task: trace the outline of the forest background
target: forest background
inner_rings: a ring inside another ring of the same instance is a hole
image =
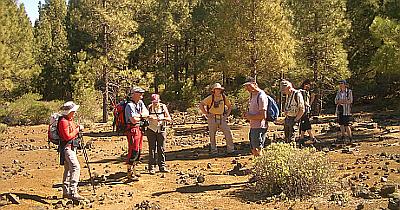
[[[317,99],[314,109],[316,113],[327,112],[332,105],[338,79],[348,79],[352,89],[356,104],[371,104],[374,108],[400,110],[400,1],[396,0],[189,0],[68,0],[45,0],[39,4],[39,17],[32,27],[23,5],[14,0],[0,0],[0,122],[9,125],[34,124],[47,123],[49,115],[65,101],[73,100],[82,105],[80,111],[83,119],[89,122],[108,122],[114,104],[126,96],[126,92],[135,84],[147,89],[148,93],[160,93],[163,101],[173,110],[185,111],[194,107],[200,99],[209,94],[208,86],[216,81],[222,83],[235,103],[235,114],[239,115],[245,108],[249,96],[241,86],[246,76],[256,76],[259,85],[279,101],[283,99],[279,91],[279,81],[284,78],[293,82],[297,88],[305,78],[313,80]],[[149,97],[145,95],[146,103]]]

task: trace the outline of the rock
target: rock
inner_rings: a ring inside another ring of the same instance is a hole
[[[400,199],[396,199],[390,198],[388,204],[388,209],[393,210],[400,210]]]
[[[211,169],[212,168],[212,164],[211,163],[207,163],[207,169]]]
[[[394,193],[396,190],[396,185],[388,184],[386,185],[384,185],[381,189],[379,193],[382,197],[386,197],[390,194]]]
[[[356,210],[360,210],[364,209],[364,205],[365,204],[361,203],[357,205]]]
[[[20,204],[20,201],[18,196],[14,194],[10,193],[8,193],[7,196],[8,200],[14,204]]]
[[[204,175],[201,175],[197,176],[197,180],[196,178],[197,182],[198,183],[204,183],[205,182],[205,178]]]

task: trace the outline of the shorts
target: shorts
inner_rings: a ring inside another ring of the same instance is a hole
[[[338,116],[338,121],[339,125],[349,126],[350,124],[350,117],[352,116],[348,115],[344,115],[340,114]]]
[[[249,136],[250,144],[251,149],[262,148],[264,147],[265,140],[266,138],[266,134],[267,128],[250,128]]]
[[[311,130],[311,124],[309,119],[309,115],[308,114],[304,114],[301,119],[300,122],[300,131],[304,131]]]

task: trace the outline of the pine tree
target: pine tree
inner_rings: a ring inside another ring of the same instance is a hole
[[[130,81],[130,71],[128,67],[128,54],[139,47],[143,40],[136,32],[139,25],[132,19],[141,5],[140,2],[135,2],[127,0],[101,0],[95,1],[83,0],[79,1],[75,0],[70,0],[69,5],[70,6],[68,19],[69,23],[70,41],[70,45],[73,52],[85,51],[90,59],[95,59],[96,66],[97,84],[100,84],[100,88],[103,93],[103,121],[106,122],[108,118],[109,93],[111,92],[111,86],[119,87],[122,80]]]
[[[337,79],[344,79],[350,77],[350,72],[348,68],[347,52],[344,48],[344,41],[348,35],[350,23],[346,18],[346,5],[344,0],[307,0],[303,1],[295,0],[287,0],[286,2],[292,14],[292,22],[295,28],[295,32],[296,38],[301,42],[297,52],[298,65],[297,70],[297,75],[311,76],[317,84],[318,101],[319,105],[315,109],[319,114],[322,104],[323,90],[334,90]]]
[[[39,77],[37,85],[44,98],[49,100],[54,99],[71,99],[72,95],[72,89],[70,79],[72,72],[72,67],[70,53],[68,49],[68,44],[66,26],[66,17],[67,7],[64,0],[46,0],[44,4],[39,3],[39,19],[36,23],[35,28],[35,41],[37,45],[37,63],[41,66],[42,71]]]
[[[27,16],[23,5],[22,4],[18,6],[16,1],[12,0],[4,0],[0,2],[0,51],[0,95],[5,99],[16,97],[33,90],[30,86],[32,77],[40,71],[35,65],[33,55],[33,35],[32,26]]]

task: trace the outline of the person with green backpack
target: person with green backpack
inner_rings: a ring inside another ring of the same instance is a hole
[[[232,110],[232,105],[230,101],[224,93],[224,89],[220,83],[215,83],[211,88],[211,94],[206,98],[200,102],[199,107],[204,116],[207,120],[209,130],[211,150],[211,154],[214,155],[218,154],[216,143],[216,133],[218,128],[220,128],[224,134],[226,140],[227,148],[227,155],[235,155],[232,133],[228,124],[227,120]]]

